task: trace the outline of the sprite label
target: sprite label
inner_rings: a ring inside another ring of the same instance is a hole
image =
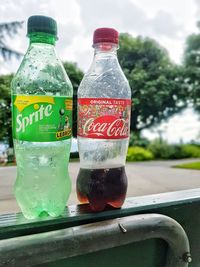
[[[60,96],[58,97],[50,96],[16,95],[12,95],[12,115],[13,135],[14,139],[25,141],[38,142],[60,141],[66,139],[71,138],[72,132],[72,109],[73,105],[72,98]]]

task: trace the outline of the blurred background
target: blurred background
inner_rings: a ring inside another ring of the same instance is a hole
[[[112,27],[120,31],[120,48],[118,52],[119,61],[125,74],[129,81],[132,92],[132,112],[130,145],[126,161],[161,160],[167,160],[191,158],[200,158],[200,15],[200,0],[155,0],[151,1],[145,0],[105,0],[97,1],[89,0],[85,1],[77,0],[43,0],[39,1],[33,0],[0,0],[0,165],[13,165],[14,160],[11,123],[10,82],[19,65],[28,46],[28,40],[26,36],[26,23],[29,16],[34,15],[45,15],[53,17],[58,22],[58,34],[59,38],[56,49],[72,82],[74,89],[74,135],[71,158],[78,158],[76,139],[76,95],[78,86],[84,74],[87,70],[93,58],[92,39],[93,31],[99,27]],[[200,164],[197,160],[191,169],[200,169]]]

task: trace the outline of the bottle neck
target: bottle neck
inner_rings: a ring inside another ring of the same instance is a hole
[[[38,32],[34,33],[30,33],[28,36],[30,39],[30,44],[36,43],[40,43],[49,44],[55,46],[55,44],[57,37],[54,35],[46,33]]]
[[[117,56],[117,52],[118,46],[117,44],[109,43],[98,43],[93,45],[94,49],[94,55],[97,56],[111,56],[115,57]]]
[[[98,73],[99,71],[101,72],[106,71],[113,66],[119,66],[117,55],[118,44],[108,43],[99,43],[94,45],[93,44],[94,50],[94,55],[92,63],[88,71],[89,73],[92,72]]]

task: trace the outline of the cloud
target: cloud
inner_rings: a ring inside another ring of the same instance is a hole
[[[200,12],[200,0],[193,0],[195,4],[196,10],[195,14],[196,22],[196,31],[199,32],[199,30],[197,26],[197,22],[199,22],[200,20],[199,16]]]
[[[179,37],[179,35],[184,33],[184,29],[183,25],[176,23],[172,15],[166,11],[160,10],[155,16],[153,19],[149,20],[149,25],[151,25],[153,33],[154,33],[158,36],[167,36],[171,38],[174,37]]]
[[[178,114],[177,114],[172,117],[166,122],[161,123],[158,127],[153,127],[150,129],[146,129],[143,131],[143,135],[151,140],[152,140],[159,137],[159,131],[160,129],[163,133],[163,138],[168,140],[169,143],[176,143],[180,142],[180,140],[186,143],[191,141],[192,140],[200,141],[199,137],[198,137],[200,132],[199,117],[193,110],[192,108],[186,108],[182,113]]]
[[[0,11],[1,16],[0,18],[0,22],[20,21],[24,20],[24,24],[21,30],[15,35],[13,39],[7,38],[7,44],[12,48],[23,53],[25,53],[27,49],[29,40],[26,38],[27,28],[27,20],[29,16],[34,15],[44,15],[52,17],[57,21],[58,27],[58,33],[59,39],[57,43],[57,50],[60,57],[65,60],[67,59],[67,47],[70,46],[81,31],[80,30],[79,7],[75,1],[71,1],[59,0],[56,1],[52,0],[39,0],[41,1],[31,0],[27,1],[23,0],[18,0],[17,2],[13,0],[1,0]],[[19,62],[13,59],[10,67],[6,61],[3,67],[1,63],[0,69],[0,73],[4,73],[10,69],[11,72],[15,72],[18,68]]]
[[[64,49],[64,44],[70,44],[73,40],[74,36],[78,33],[79,29],[78,20],[79,16],[78,7],[75,1],[69,1],[69,2],[62,0],[55,1],[53,0],[39,0],[41,1],[31,0],[27,1],[23,0],[19,0],[16,2],[12,0],[6,0],[8,1],[2,0],[5,2],[0,4],[0,11],[1,15],[0,22],[15,21],[13,20],[20,21],[25,21],[23,28],[16,37],[16,40],[19,39],[21,40],[20,45],[21,49],[24,50],[26,46],[25,35],[26,37],[27,20],[29,16],[34,15],[44,15],[53,17],[57,21],[58,27],[58,33],[63,42],[62,46]],[[67,10],[70,9],[73,11],[69,16]],[[61,47],[58,48],[62,49]]]
[[[90,0],[84,1],[78,0],[80,7],[80,13],[83,25],[87,31],[93,31],[96,27],[100,27],[104,26],[109,27],[116,27],[119,31],[135,30],[140,28],[146,24],[147,18],[145,12],[129,0],[123,0],[125,1],[117,0],[109,1],[105,0],[97,1]]]
[[[197,12],[196,12],[199,17],[200,4],[200,0],[194,0],[194,4],[195,3],[197,8]]]
[[[178,37],[180,33],[184,31],[184,26],[176,22],[174,18],[170,13],[165,11],[161,9],[156,12],[153,17],[150,17],[147,10],[138,6],[130,0],[126,0],[122,1],[120,0],[110,1],[104,0],[98,1],[88,0],[86,1],[78,0],[80,7],[80,13],[83,24],[88,34],[92,32],[96,27],[108,26],[109,27],[115,27],[121,32],[128,31],[137,34],[144,35],[148,35],[158,37],[163,36],[171,38],[175,36]]]
[[[82,68],[87,69],[92,55],[91,49],[93,32],[95,28],[104,26],[116,28],[119,32],[129,32],[135,36],[138,35],[148,36],[154,38],[164,46],[169,49],[171,54],[176,61],[179,61],[185,36],[185,28],[189,24],[185,22],[185,15],[181,8],[180,3],[175,5],[176,10],[180,9],[181,19],[176,16],[176,12],[171,7],[173,0],[162,1],[155,1],[152,8],[150,3],[146,0],[142,0],[138,2],[135,0],[89,0],[85,1],[81,0],[29,0],[20,0],[16,1],[12,0],[1,0],[0,11],[0,21],[25,20],[23,28],[13,40],[9,39],[8,44],[15,49],[25,53],[28,45],[28,40],[26,37],[26,22],[28,17],[34,14],[41,14],[51,16],[56,19],[58,26],[58,31],[59,39],[56,46],[58,53],[62,60],[77,61]],[[11,68],[16,70],[16,66]]]

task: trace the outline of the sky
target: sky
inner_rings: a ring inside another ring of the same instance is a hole
[[[94,30],[99,27],[111,27],[115,28],[120,32],[128,32],[134,36],[140,35],[152,37],[168,50],[170,56],[173,61],[180,64],[182,60],[182,56],[186,37],[192,33],[197,32],[196,23],[199,18],[200,10],[200,0],[107,0],[42,0],[38,1],[34,0],[0,0],[0,22],[19,21],[24,21],[23,27],[13,40],[7,39],[8,45],[14,49],[24,53],[28,46],[28,40],[26,37],[26,23],[29,16],[39,14],[53,17],[58,22],[58,33],[59,39],[57,43],[57,52],[62,60],[77,62],[80,68],[86,71],[90,64],[93,56],[92,41],[92,35]],[[156,137],[160,128],[165,130],[165,137],[171,142],[177,142],[181,139],[186,142],[192,139],[196,139],[200,129],[200,124],[197,116],[190,108],[182,114],[174,116],[167,124],[165,123],[158,127],[154,127],[151,131],[144,131],[144,135],[152,139]],[[0,58],[0,74],[4,74],[16,71],[20,63],[16,58],[6,63]]]

